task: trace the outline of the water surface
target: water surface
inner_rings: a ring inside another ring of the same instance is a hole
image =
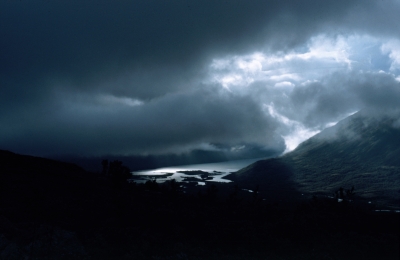
[[[180,182],[198,182],[199,185],[203,185],[207,182],[230,182],[232,181],[222,178],[233,172],[235,172],[259,160],[266,159],[264,158],[256,158],[252,159],[238,160],[215,163],[196,164],[177,166],[159,168],[141,171],[132,172],[133,178],[135,182],[142,183],[148,180],[155,180],[159,183],[174,179]]]

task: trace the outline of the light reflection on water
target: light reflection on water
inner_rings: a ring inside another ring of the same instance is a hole
[[[198,164],[180,166],[170,167],[166,167],[142,171],[131,172],[136,182],[141,183],[147,182],[145,181],[150,180],[156,179],[157,182],[161,183],[170,180],[174,179],[179,182],[187,181],[192,182],[196,182],[197,180],[198,185],[205,185],[205,182],[223,182],[228,183],[232,181],[223,178],[224,177],[245,167],[259,160],[266,159],[264,158],[257,158],[253,159],[230,161],[216,163]],[[201,171],[205,174],[185,174],[178,171]],[[190,180],[186,179],[190,177]]]

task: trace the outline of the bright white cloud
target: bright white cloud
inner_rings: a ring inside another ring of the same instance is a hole
[[[391,62],[390,71],[395,72],[393,71],[400,70],[400,40],[392,40],[388,42],[383,44],[381,48],[381,49],[384,54],[388,54],[391,60]]]
[[[264,59],[264,55],[260,53],[253,53],[255,54],[240,56],[236,56],[220,59],[214,59],[210,65],[212,82],[220,83],[224,88],[231,90],[231,87],[245,87],[258,80],[265,80],[265,76],[262,70],[262,63]]]
[[[247,57],[237,59],[237,64],[238,68],[248,73],[254,74],[259,73],[262,69],[262,63],[264,59],[264,55],[260,53],[256,53]]]
[[[287,81],[294,81],[298,82],[301,81],[302,78],[296,73],[283,73],[285,72],[279,73],[282,71],[273,71],[277,74],[275,76],[272,71],[271,73],[270,80],[272,80],[276,82]]]
[[[269,105],[263,105],[267,108],[268,112],[272,117],[277,119],[281,123],[282,123],[288,134],[282,135],[285,142],[286,148],[283,153],[289,152],[293,150],[302,142],[319,133],[321,131],[317,129],[310,129],[306,128],[303,124],[297,121],[288,118],[280,114],[276,110],[273,103]]]
[[[350,47],[347,40],[343,37],[339,37],[336,39],[332,39],[322,35],[312,38],[309,47],[309,51],[303,54],[294,55],[307,60],[316,59],[322,59],[326,61],[332,60],[336,63],[341,64],[346,64],[350,67],[351,61],[349,58],[350,53]]]
[[[283,152],[284,154],[294,150],[299,144],[317,134],[321,131],[317,130],[312,130],[305,128],[302,124],[298,124],[293,130],[290,134],[282,136],[283,137],[285,141],[286,147],[285,151]]]
[[[209,81],[220,84],[225,88],[239,91],[255,82],[263,82],[267,85],[277,87],[288,86],[292,87],[303,82],[317,80],[322,78],[327,75],[339,70],[367,69],[371,69],[371,58],[373,53],[370,49],[378,45],[378,40],[372,37],[355,35],[349,36],[340,36],[333,38],[323,35],[319,35],[311,38],[303,48],[299,48],[286,53],[282,52],[272,54],[268,53],[257,52],[252,54],[239,56],[230,56],[222,58],[214,59],[210,65],[210,79]],[[390,49],[390,55],[395,62],[398,56],[400,61],[400,54],[396,53],[393,43],[384,50]]]
[[[346,91],[347,87],[340,84],[341,79],[336,80],[338,85],[335,84],[333,75],[337,72],[341,75],[351,73],[376,72],[380,71],[385,74],[393,74],[394,70],[400,67],[400,41],[388,41],[364,35],[340,35],[332,38],[325,35],[319,35],[311,38],[304,46],[287,52],[269,53],[259,52],[247,55],[226,57],[213,60],[210,66],[210,77],[212,82],[216,83],[233,92],[252,96],[264,104],[273,104],[267,106],[267,113],[281,124],[280,135],[284,138],[286,145],[286,152],[295,149],[299,143],[311,137],[327,127],[333,126],[339,118],[344,118],[349,111],[344,111],[344,115],[339,115],[337,111],[330,112],[318,103],[303,104],[299,108],[304,110],[298,110],[290,97],[292,92],[301,87],[299,94],[309,96],[315,96],[325,100],[324,102],[348,102],[333,98],[336,91]],[[325,118],[325,123],[313,124],[312,128],[304,126],[308,124],[304,120],[311,122],[320,120],[313,120],[309,113],[318,107],[323,110],[319,113],[328,116],[332,113],[332,118]],[[329,84],[331,89],[327,89],[324,82],[328,78],[332,79]],[[391,60],[390,69],[387,65],[388,55]],[[327,103],[328,106],[338,107]],[[318,95],[319,90],[324,92]],[[354,109],[352,105],[348,108]],[[323,89],[319,89],[320,84]]]
[[[288,81],[281,81],[283,82],[279,82],[274,85],[275,87],[280,88],[292,88],[296,85]]]

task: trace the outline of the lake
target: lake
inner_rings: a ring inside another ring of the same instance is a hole
[[[205,185],[206,182],[223,182],[228,183],[232,181],[223,178],[224,177],[245,167],[255,162],[267,158],[255,158],[253,159],[238,160],[213,163],[197,164],[177,166],[160,168],[141,171],[132,172],[132,180],[138,183],[143,183],[149,180],[155,180],[159,183],[174,179],[179,182],[197,182],[198,185]]]

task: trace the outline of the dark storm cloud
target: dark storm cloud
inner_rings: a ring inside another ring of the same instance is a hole
[[[203,143],[207,145],[217,144],[229,146],[258,143],[280,149],[282,140],[276,132],[277,122],[264,111],[258,99],[251,95],[228,94],[216,86],[206,86],[210,63],[215,58],[245,54],[256,51],[271,53],[302,47],[312,36],[322,33],[332,36],[357,32],[374,34],[387,37],[399,37],[397,25],[400,21],[396,13],[399,9],[399,1],[345,0],[320,0],[220,1],[211,0],[199,1],[28,1],[17,1],[1,1],[0,6],[0,124],[0,147],[35,154],[70,153],[88,154],[109,153],[156,153],[186,150]],[[314,85],[307,85],[307,89],[299,90],[289,98],[295,104],[289,104],[287,109],[296,108],[305,112],[291,116],[312,125],[327,121],[323,116],[329,114],[329,119],[356,106],[351,103],[362,104],[363,97],[352,100],[324,88],[320,96],[312,92]],[[311,121],[309,114],[315,111],[321,115]],[[304,108],[303,101],[313,102],[310,108]],[[328,105],[325,110],[318,107],[323,103]]]
[[[315,31],[324,29],[324,24],[337,20],[343,20],[349,9],[361,1],[325,1],[322,6],[318,0],[302,1],[147,1],[120,1],[116,2],[102,1],[6,1],[2,3],[1,24],[2,74],[15,78],[22,78],[31,83],[39,81],[40,89],[44,80],[54,78],[68,82],[71,87],[88,90],[92,90],[100,87],[99,81],[111,80],[115,77],[123,77],[127,70],[139,77],[128,77],[129,83],[118,87],[114,90],[109,85],[107,90],[125,92],[140,98],[149,98],[167,93],[172,90],[187,88],[176,75],[180,72],[181,78],[186,80],[196,76],[210,56],[242,52],[269,46],[282,49],[302,43]],[[153,82],[154,74],[170,83],[160,87],[157,81]]]
[[[17,119],[10,119],[9,125],[15,125],[22,124],[16,129],[12,129],[7,133],[2,132],[0,136],[7,136],[6,140],[1,140],[3,146],[16,147],[30,153],[49,154],[89,154],[93,155],[110,154],[141,154],[171,152],[183,152],[198,147],[202,144],[219,143],[232,146],[248,144],[263,145],[278,150],[282,149],[282,138],[273,135],[276,126],[275,122],[263,113],[260,108],[252,99],[233,95],[227,92],[216,97],[214,91],[204,90],[198,90],[189,93],[166,96],[157,102],[141,106],[128,107],[113,109],[109,107],[90,104],[84,109],[71,106],[58,112],[54,111],[45,114],[37,115],[36,119],[22,122]]]

